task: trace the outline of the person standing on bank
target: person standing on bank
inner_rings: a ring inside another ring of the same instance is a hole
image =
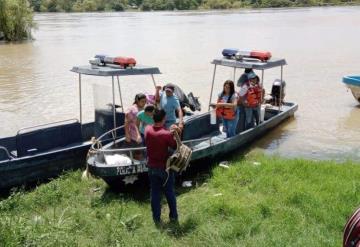
[[[169,214],[170,221],[174,222],[178,222],[178,217],[174,187],[175,180],[174,171],[170,170],[168,174],[166,171],[166,163],[169,156],[168,150],[171,148],[176,149],[176,142],[173,136],[173,131],[179,131],[179,128],[175,125],[171,125],[171,132],[163,127],[166,121],[166,111],[155,109],[153,116],[154,124],[146,126],[145,131],[145,142],[147,150],[148,161],[147,164],[149,169],[148,174],[150,182],[151,194],[151,202],[152,216],[155,224],[159,224],[161,219],[161,198],[162,192],[164,192],[169,208],[170,213]]]
[[[161,88],[161,86],[157,86],[155,95],[156,101],[160,104],[160,108],[164,110],[166,113],[166,117],[165,128],[169,130],[170,126],[176,123],[176,113],[178,114],[179,122],[179,128],[183,130],[184,125],[183,118],[183,113],[180,104],[179,100],[174,93],[175,87],[170,84],[169,84],[165,86],[164,91],[160,92]]]

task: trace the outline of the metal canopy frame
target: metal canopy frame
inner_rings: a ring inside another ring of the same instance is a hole
[[[233,74],[234,82],[235,84],[236,72],[237,68],[244,68],[242,69],[250,68],[254,70],[261,70],[261,86],[263,89],[264,77],[264,70],[279,67],[281,68],[280,75],[281,84],[280,87],[280,94],[279,111],[281,110],[282,102],[281,104],[282,92],[283,70],[283,66],[287,64],[286,60],[278,58],[273,58],[265,62],[254,59],[247,59],[239,60],[223,58],[216,58],[210,63],[215,65],[214,66],[212,82],[209,102],[208,111],[210,111],[210,107],[212,99],[214,83],[215,81],[216,69],[218,65],[221,66],[229,67],[234,69]]]
[[[125,76],[138,75],[142,75],[161,74],[159,68],[155,67],[139,65],[136,65],[136,67],[123,69],[113,66],[106,65],[108,66],[102,66],[86,65],[84,66],[75,66],[70,70],[73,72],[86,75],[99,76]]]
[[[117,66],[109,65],[105,66],[87,65],[82,66],[74,66],[70,71],[75,72],[73,73],[78,73],[79,89],[80,119],[80,123],[82,123],[82,75],[98,76],[103,77],[111,77],[112,81],[112,94],[113,108],[113,112],[114,130],[116,127],[116,120],[115,97],[115,77],[117,78],[117,82],[118,86],[120,100],[122,111],[124,112],[122,97],[119,77],[122,76],[146,75],[150,75],[154,86],[156,89],[156,84],[154,76],[156,74],[161,74],[161,73],[158,67],[154,67],[148,66],[138,65],[135,67],[123,69]]]
[[[223,58],[215,58],[211,63],[215,65],[219,65],[224,66],[236,68],[251,68],[257,70],[263,70],[282,66],[287,65],[286,61],[285,59],[273,58],[265,62],[260,61],[255,59],[247,59],[239,60]]]

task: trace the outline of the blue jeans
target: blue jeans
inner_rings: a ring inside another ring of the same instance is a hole
[[[149,168],[148,174],[149,176],[151,191],[151,206],[153,219],[155,223],[159,223],[161,215],[161,200],[162,192],[164,192],[169,208],[170,213],[169,214],[169,218],[172,220],[177,220],[178,216],[176,204],[176,198],[174,190],[175,177],[173,171],[169,171],[169,177],[165,170],[156,168]],[[167,179],[166,185],[164,184]]]
[[[176,120],[166,120],[165,124],[165,128],[168,129],[170,129],[170,126],[176,123]]]
[[[251,108],[249,107],[245,107],[245,129],[253,128],[255,125],[254,119],[255,120],[257,125],[259,124],[260,116],[260,107],[262,106],[258,106],[258,107]]]
[[[227,138],[231,137],[236,135],[236,129],[239,115],[239,111],[237,109],[236,111],[236,115],[234,119],[232,120],[223,119],[223,125],[226,130],[226,134]]]
[[[237,121],[235,120],[229,120],[223,119],[223,125],[226,131],[226,137],[230,137],[235,136],[236,132],[236,125]]]

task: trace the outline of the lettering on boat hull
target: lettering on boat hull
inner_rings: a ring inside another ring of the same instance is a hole
[[[148,169],[145,163],[142,163],[140,164],[128,166],[118,166],[117,169],[117,175],[128,175],[132,174],[143,173],[148,171]]]

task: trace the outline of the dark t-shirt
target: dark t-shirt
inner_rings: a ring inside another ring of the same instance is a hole
[[[148,162],[148,166],[152,168],[158,168],[165,169],[166,163],[168,156],[168,148],[170,147],[176,149],[176,142],[173,137],[169,130],[164,129],[164,127],[156,127],[152,125],[148,125],[145,129],[145,142],[147,149]]]

